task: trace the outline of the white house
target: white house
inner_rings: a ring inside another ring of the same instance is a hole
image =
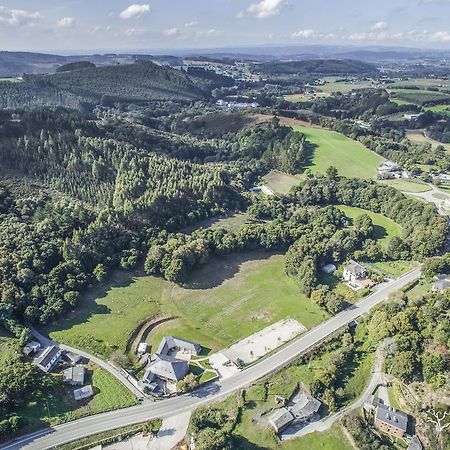
[[[56,346],[48,346],[38,358],[36,362],[37,366],[42,370],[47,373],[51,371],[54,366],[60,358],[62,354],[62,352],[60,348]]]
[[[365,277],[366,273],[366,269],[363,266],[352,260],[349,263],[345,265],[343,273],[343,279],[348,282],[357,282]]]

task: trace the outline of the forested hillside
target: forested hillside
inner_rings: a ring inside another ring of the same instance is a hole
[[[25,75],[23,83],[0,83],[0,90],[1,97],[0,108],[12,109],[25,107],[58,106],[80,109],[84,107],[91,109],[98,104],[110,106],[117,102],[134,103],[143,103],[160,100],[165,100],[186,102],[204,98],[209,96],[212,89],[229,83],[229,79],[225,77],[220,77],[205,72],[202,76],[191,76],[182,71],[175,70],[169,67],[158,65],[150,61],[138,60],[134,64],[102,67],[93,67],[89,63],[75,66],[78,70],[64,70],[52,75]]]
[[[253,69],[267,75],[283,75],[304,74],[324,76],[331,75],[340,75],[338,76],[372,74],[377,72],[376,66],[359,61],[345,59],[341,60],[319,60],[308,60],[281,62],[280,61],[263,63],[254,65]]]

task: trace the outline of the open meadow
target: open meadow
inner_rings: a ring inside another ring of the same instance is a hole
[[[273,170],[263,177],[263,180],[268,187],[274,192],[280,194],[287,194],[294,187],[298,185],[302,181],[303,177],[299,175],[293,175],[278,171],[279,170]]]
[[[90,351],[106,358],[116,349],[125,351],[128,338],[141,321],[150,317],[162,315],[175,318],[160,325],[147,338],[152,345],[157,345],[162,336],[172,334],[198,342],[208,349],[219,350],[279,320],[289,316],[309,328],[322,322],[327,316],[325,312],[301,293],[294,280],[284,274],[284,256],[259,252],[255,252],[214,259],[194,272],[183,288],[153,276],[133,276],[123,273],[116,277],[110,285],[84,299],[77,312],[46,330],[56,340]]]
[[[344,79],[341,77],[325,77],[320,80],[326,83],[317,87],[317,89],[322,92],[327,94],[331,94],[335,92],[340,92],[344,94],[358,89],[364,89],[372,87],[372,81],[359,80],[357,81],[341,81]]]
[[[447,151],[450,151],[450,144],[445,144],[428,137],[424,134],[423,130],[409,130],[406,134],[407,138],[411,140],[414,143],[420,144],[425,143],[430,143],[435,149],[438,145],[442,145]]]
[[[374,236],[379,242],[382,247],[386,247],[388,242],[391,237],[396,236],[401,237],[404,229],[398,224],[390,219],[380,214],[369,211],[364,209],[347,206],[339,206],[339,209],[344,212],[347,217],[353,220],[361,215],[366,214],[371,218],[375,229]]]
[[[347,137],[339,133],[318,127],[311,127],[305,122],[291,120],[285,123],[292,126],[294,130],[298,131],[306,135],[306,139],[312,144],[312,155],[311,160],[307,167],[312,173],[316,173],[324,174],[329,166],[335,166],[339,174],[350,178],[355,177],[369,179],[373,178],[377,172],[377,168],[380,164],[382,160],[380,156],[366,148],[362,144]]]
[[[385,180],[381,183],[388,185],[397,189],[402,192],[413,193],[418,193],[430,191],[431,187],[426,183],[409,180],[403,179],[394,179],[390,180]]]
[[[433,101],[450,100],[450,95],[446,93],[438,91],[433,91],[422,89],[400,89],[389,89],[391,96],[391,100],[395,101],[398,104],[410,104],[421,105],[427,102]]]

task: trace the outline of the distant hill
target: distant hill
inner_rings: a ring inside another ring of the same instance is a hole
[[[183,71],[159,65],[149,61],[138,61],[133,64],[102,67],[96,67],[91,64],[83,65],[78,70],[65,70],[49,75],[25,75],[23,83],[0,83],[0,108],[10,109],[49,106],[54,107],[60,106],[82,110],[91,111],[94,106],[100,104],[107,106],[117,102],[130,103],[145,103],[151,101],[190,101],[206,98],[210,95],[212,89],[223,85],[226,77],[210,76],[192,76]],[[80,67],[78,63],[67,67]]]
[[[259,64],[253,64],[253,69],[263,74],[276,76],[289,75],[304,75],[309,74],[325,76],[344,76],[351,75],[372,74],[378,72],[374,65],[360,61],[348,59],[314,59],[312,60],[290,61],[285,62],[281,61],[271,62],[266,62]]]
[[[173,69],[167,66],[161,66],[149,61],[140,60],[130,65],[123,65],[103,67],[90,67],[85,69],[67,72],[61,72],[53,75],[39,76],[39,80],[64,91],[68,91],[82,97],[95,98],[98,102],[106,97],[111,101],[117,101],[142,102],[154,100],[191,100],[203,98],[207,90],[207,82],[193,77],[189,77],[185,72]],[[30,78],[36,79],[36,75]]]
[[[81,70],[85,69],[94,68],[96,67],[96,65],[88,61],[79,61],[77,62],[69,63],[62,66],[58,67],[56,71],[57,73],[64,72],[68,72],[76,70]]]

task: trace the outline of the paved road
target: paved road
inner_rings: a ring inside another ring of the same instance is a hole
[[[98,358],[93,355],[79,349],[75,348],[59,343],[44,336],[33,327],[28,325],[33,335],[43,346],[58,345],[62,350],[76,354],[90,360],[107,371],[133,393],[137,398],[143,397],[144,395],[137,385],[137,381],[130,376],[124,371],[116,367],[110,363]]]
[[[92,416],[40,431],[17,440],[3,447],[3,450],[31,449],[42,450],[47,449],[97,433],[159,417],[163,419],[181,413],[193,410],[205,404],[222,399],[236,391],[249,385],[266,375],[278,370],[334,333],[342,327],[368,312],[371,308],[385,300],[392,293],[400,289],[420,277],[420,268],[417,268],[396,280],[383,284],[372,294],[368,296],[361,301],[309,331],[274,353],[232,377],[208,384],[191,393],[163,400],[150,404],[148,403],[129,408]]]

